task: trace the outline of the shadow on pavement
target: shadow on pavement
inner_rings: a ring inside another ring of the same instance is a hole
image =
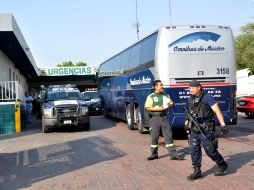
[[[0,135],[0,143],[1,141],[1,140],[5,140],[15,138],[31,135],[38,133],[42,133],[41,126],[41,119],[35,119],[34,117],[32,124],[28,124],[20,133],[16,133],[10,134]],[[117,123],[117,121],[104,118],[104,117],[100,115],[98,116],[90,116],[90,130],[85,132],[102,130],[109,128],[115,127]],[[53,132],[79,132],[83,130],[77,126],[68,126],[64,127],[56,127],[51,129],[50,131]]]
[[[1,141],[1,140],[5,140],[9,139],[16,138],[24,136],[31,135],[38,133],[42,132],[41,131],[40,128],[41,130],[41,120],[37,119],[35,119],[32,124],[27,124],[25,128],[19,133],[15,133],[11,134],[0,135],[0,143]]]
[[[8,154],[0,154],[0,189],[4,190],[5,189],[16,190],[29,187],[34,183],[63,174],[69,172],[83,168],[102,162],[115,159],[123,156],[126,154],[124,152],[114,147],[112,141],[102,136],[96,136],[78,140],[51,145],[14,153]]]
[[[240,153],[224,157],[226,162],[227,162],[229,166],[227,170],[225,175],[227,175],[231,174],[236,173],[239,168],[240,170],[240,168],[248,163],[253,160],[254,156],[254,151],[250,151],[248,152]],[[212,168],[211,168],[203,173],[204,175],[205,176],[213,173],[215,170],[217,166],[216,165]]]

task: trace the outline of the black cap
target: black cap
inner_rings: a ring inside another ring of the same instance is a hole
[[[197,87],[201,86],[200,82],[197,81],[197,80],[193,80],[189,82],[189,87]]]

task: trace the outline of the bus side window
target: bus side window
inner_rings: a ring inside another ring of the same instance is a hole
[[[132,70],[138,68],[140,65],[140,56],[141,52],[142,42],[139,43],[135,45],[131,48],[130,59],[130,68],[128,69]]]
[[[144,40],[143,45],[142,43],[141,56],[141,66],[142,68],[146,68],[153,67],[154,65],[155,50],[157,38],[157,33],[156,33]]]
[[[115,59],[114,66],[114,70],[120,74],[119,72],[121,71],[120,58],[120,56],[118,55],[113,59]]]
[[[127,72],[129,68],[130,54],[130,49],[128,49],[122,53],[121,54],[120,62],[121,68],[121,70],[124,72],[122,73],[126,73]]]

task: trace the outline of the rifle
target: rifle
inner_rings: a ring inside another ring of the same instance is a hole
[[[197,120],[197,116],[193,110],[189,107],[188,108],[184,107],[185,112],[189,119],[196,127],[202,136],[203,138],[206,142],[209,147],[213,147],[212,143],[209,140],[205,135],[202,130],[201,128],[202,128],[198,122]],[[189,134],[188,136],[188,142],[189,140]]]

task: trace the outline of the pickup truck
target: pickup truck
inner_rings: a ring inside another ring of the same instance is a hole
[[[79,127],[84,130],[90,130],[90,120],[88,112],[88,106],[82,98],[81,92],[77,88],[61,86],[57,87],[53,87],[48,89],[45,93],[42,102],[41,106],[42,118],[42,132],[45,133],[49,132],[50,129],[56,127],[70,126],[71,127]]]

